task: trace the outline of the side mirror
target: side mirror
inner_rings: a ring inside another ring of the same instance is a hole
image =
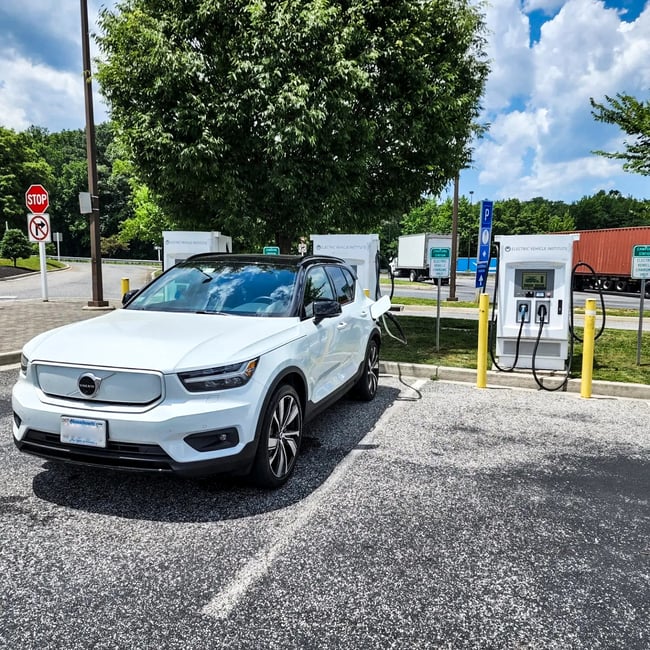
[[[342,312],[341,305],[335,300],[315,300],[313,304],[313,312],[315,325],[324,319],[339,316]]]
[[[132,289],[122,295],[122,305],[124,306],[130,302],[133,297],[141,290],[137,289]]]

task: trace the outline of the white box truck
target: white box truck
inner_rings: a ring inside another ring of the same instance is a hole
[[[416,234],[398,236],[398,256],[391,262],[391,269],[396,277],[407,277],[414,282],[420,279],[430,279],[429,274],[430,270],[429,251],[434,245],[439,246],[441,240],[448,241],[451,248],[451,235],[444,235],[429,233],[420,233]],[[449,278],[442,278],[442,284],[448,284]]]

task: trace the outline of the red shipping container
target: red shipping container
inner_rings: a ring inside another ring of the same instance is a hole
[[[631,272],[633,245],[650,245],[650,225],[641,227],[633,227],[578,231],[573,231],[580,234],[580,240],[574,243],[574,250],[573,263],[585,262],[591,266],[598,275],[609,275],[630,276]],[[586,267],[580,267],[575,273],[590,273]]]

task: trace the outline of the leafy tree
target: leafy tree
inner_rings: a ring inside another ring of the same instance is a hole
[[[129,251],[129,245],[120,240],[119,235],[115,234],[107,237],[101,237],[100,245],[101,249],[101,253],[103,257],[116,258],[122,257],[126,253]]]
[[[49,133],[46,129],[31,127],[26,133],[31,139],[34,149],[48,162],[54,172],[50,197],[51,206],[50,213],[53,231],[62,233],[65,251],[72,255],[89,255],[90,237],[88,215],[81,215],[79,207],[79,193],[88,190],[87,156],[85,131],[81,129]],[[102,237],[111,237],[118,234],[121,222],[133,216],[131,201],[131,180],[134,173],[120,164],[121,149],[116,145],[112,123],[97,125],[96,132],[98,177],[99,181],[100,228]]]
[[[143,182],[161,199],[161,205],[178,224],[220,230],[236,237],[240,232],[252,241],[275,241],[286,251],[299,234],[317,231],[358,230],[378,227],[381,221],[405,213],[425,193],[436,194],[466,164],[488,67],[483,51],[485,27],[479,8],[466,0],[395,0],[354,0],[332,3],[321,0],[288,0],[279,3],[260,0],[121,0],[114,11],[101,11],[99,45],[106,61],[99,66],[99,82]]]
[[[31,184],[42,183],[47,189],[52,187],[52,171],[48,164],[42,159],[31,145],[31,139],[26,134],[13,131],[0,126],[0,222],[6,222],[15,227],[24,224],[26,220],[25,193]]]
[[[591,97],[592,114],[597,121],[617,125],[629,136],[633,139],[624,143],[625,148],[623,152],[610,153],[602,151],[593,152],[606,157],[625,161],[622,169],[645,175],[650,175],[650,101],[642,102],[629,95],[618,93],[615,98],[606,95],[605,99],[609,106],[596,102]]]
[[[26,235],[20,229],[9,229],[5,231],[3,238],[0,241],[0,257],[7,259],[11,259],[15,268],[17,265],[17,260],[30,257],[32,252],[32,247]]]
[[[631,197],[624,197],[618,191],[612,190],[608,192],[602,190],[592,196],[584,197],[570,207],[570,213],[574,220],[576,229],[593,229],[636,226],[650,223],[650,213],[647,208],[648,202],[641,202]]]
[[[127,243],[138,245],[148,245],[150,251],[154,245],[162,246],[162,232],[166,230],[175,230],[175,224],[171,221],[153,198],[151,192],[147,186],[134,181],[131,199],[133,210],[133,216],[123,221],[120,226],[120,240]]]

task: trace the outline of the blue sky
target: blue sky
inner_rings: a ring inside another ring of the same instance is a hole
[[[619,162],[592,155],[591,150],[621,150],[624,137],[618,127],[594,122],[588,98],[593,97],[598,101],[622,91],[643,100],[650,100],[650,4],[641,0],[491,0],[484,6],[489,33],[488,51],[492,68],[483,99],[481,121],[491,125],[486,137],[474,144],[473,166],[461,173],[460,193],[474,200],[516,198],[524,200],[539,196],[569,203],[602,190],[614,190],[638,198],[650,198],[650,178],[623,172]],[[0,7],[0,125],[21,131],[34,123],[52,130],[83,128],[85,119],[82,81],[80,7],[74,0],[58,3],[54,12],[52,0],[2,0]],[[89,16],[92,26],[101,6],[113,7],[114,0],[88,0]],[[95,114],[97,123],[106,119],[108,111],[96,91]]]

